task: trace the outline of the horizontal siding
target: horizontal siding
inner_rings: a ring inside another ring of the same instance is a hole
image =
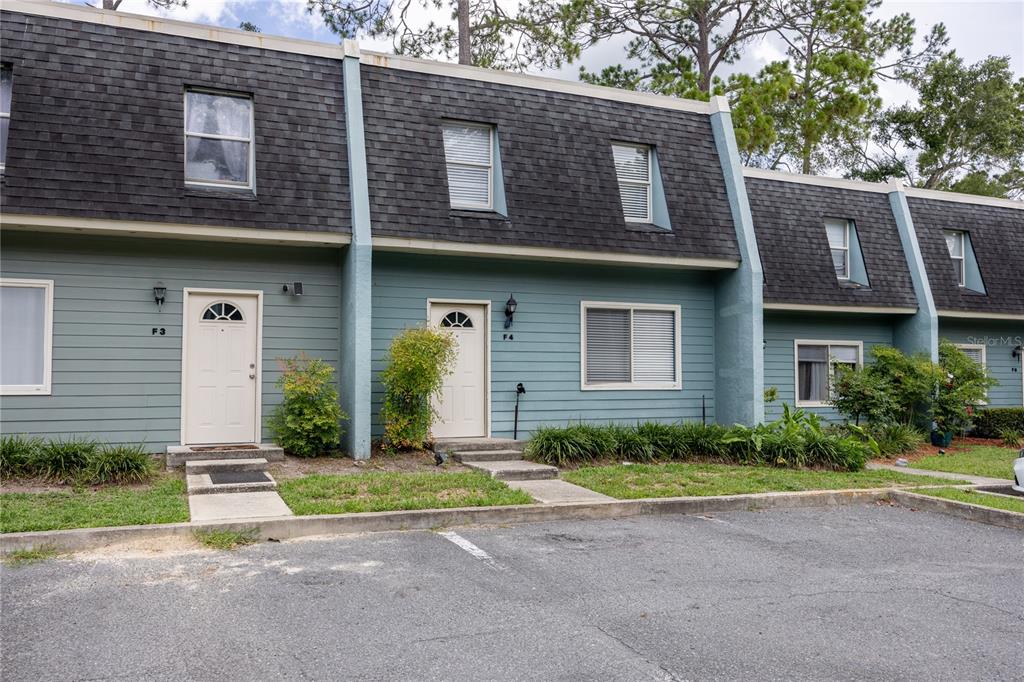
[[[277,359],[303,352],[337,365],[339,350],[339,252],[331,249],[308,249],[171,241],[39,236],[9,231],[3,234],[0,271],[4,277],[54,279],[53,375],[51,396],[6,396],[0,399],[0,424],[4,433],[26,433],[57,437],[83,433],[108,442],[142,442],[156,452],[180,441],[181,344],[183,287],[263,290],[264,294],[262,392],[264,425],[281,397],[275,384],[280,375]],[[167,286],[167,299],[161,311],[156,310],[151,289],[158,280]],[[303,281],[305,295],[297,298],[282,293],[283,282]],[[166,328],[166,335],[152,335],[152,327]]]
[[[374,254],[372,352],[374,377],[372,403],[374,434],[380,434],[379,414],[383,392],[377,377],[384,366],[387,349],[396,332],[425,322],[428,298],[490,300],[492,306],[491,343],[492,434],[497,437],[512,436],[516,383],[523,382],[528,392],[520,402],[520,436],[544,424],[565,424],[572,421],[629,422],[644,419],[664,421],[701,418],[701,397],[705,396],[709,421],[714,419],[714,290],[711,275],[687,273],[583,267],[463,258],[433,258],[401,254]],[[642,303],[680,304],[682,311],[682,390],[630,391],[581,391],[580,386],[580,302],[584,300]],[[504,303],[512,293],[519,303],[512,330],[504,330]],[[510,332],[514,339],[503,339]]]
[[[778,401],[766,404],[766,418],[772,420],[781,417],[784,403],[795,407],[795,369],[794,340],[862,341],[864,348],[864,361],[870,361],[870,349],[876,345],[893,345],[893,320],[887,316],[819,314],[793,315],[779,315],[767,313],[764,322],[765,345],[764,354],[765,388],[778,388]],[[840,421],[840,415],[831,407],[815,408],[805,408],[828,421]]]
[[[1024,387],[1022,383],[1021,359],[1012,357],[1013,348],[1024,343],[1024,322],[999,322],[984,320],[977,321],[940,319],[939,336],[956,343],[984,344],[986,348],[986,364],[991,374],[999,383],[989,391],[988,402],[991,407],[1020,407],[1024,402]]]

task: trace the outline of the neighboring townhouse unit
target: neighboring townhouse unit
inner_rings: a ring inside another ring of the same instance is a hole
[[[418,324],[444,326],[459,339],[457,362],[441,393],[436,437],[524,437],[540,425],[649,419],[756,423],[764,419],[763,388],[775,386],[782,401],[834,417],[826,402],[835,363],[862,364],[876,343],[935,354],[940,333],[975,348],[1000,381],[990,404],[1021,404],[1020,352],[1003,343],[1022,334],[1022,208],[1011,202],[903,190],[893,186],[742,169],[725,100],[698,102],[359,51],[353,43],[337,46],[52,3],[6,0],[0,19],[0,122],[8,133],[1,146],[0,369],[3,433],[84,434],[112,442],[143,442],[150,448],[267,442],[267,419],[280,400],[278,359],[305,353],[336,366],[349,454],[368,457],[382,397],[378,376],[395,333]]]
[[[1024,295],[1024,203],[983,197],[910,189],[907,198],[938,316],[938,335],[955,343],[987,368],[999,384],[989,391],[988,404],[994,407],[1021,406],[1024,402]]]

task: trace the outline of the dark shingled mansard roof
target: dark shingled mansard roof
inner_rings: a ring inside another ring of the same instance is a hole
[[[936,306],[940,310],[1018,314],[1024,314],[1024,207],[997,206],[910,195],[908,201]],[[952,264],[942,230],[968,231],[987,294],[982,294],[959,287],[957,274]]]
[[[884,193],[774,179],[746,177],[745,181],[765,279],[764,299],[766,303],[887,307],[917,307],[910,274],[888,198]],[[840,283],[834,270],[824,222],[827,217],[854,220],[865,263],[869,284],[867,288],[851,288]]]
[[[543,90],[362,64],[362,86],[373,235],[481,244],[547,247],[679,257],[737,259],[739,254],[721,168],[708,115]],[[508,216],[450,209],[441,121],[451,119],[495,125],[498,136]],[[648,144],[656,147],[673,230],[628,226],[623,217],[611,148],[612,140]]]

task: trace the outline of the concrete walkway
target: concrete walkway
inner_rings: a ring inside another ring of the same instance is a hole
[[[262,492],[222,493],[189,495],[190,518],[192,522],[225,521],[236,519],[261,518],[292,516],[292,512],[277,492],[271,491]]]
[[[510,487],[529,493],[537,502],[544,504],[561,503],[586,502],[590,503],[612,501],[613,498],[559,479],[551,479],[547,480],[529,480],[517,481],[509,480],[504,482]]]
[[[915,475],[923,475],[952,480],[966,481],[974,485],[983,485],[987,486],[998,485],[1007,485],[1011,484],[1011,480],[986,477],[967,474],[955,473],[912,468],[872,462],[867,464],[866,468],[870,470],[886,470]]]

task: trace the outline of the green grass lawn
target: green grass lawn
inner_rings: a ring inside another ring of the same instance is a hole
[[[505,484],[479,472],[435,473],[372,472],[362,474],[340,475],[318,474],[279,482],[279,494],[296,515],[306,515],[464,507],[527,504],[533,503],[533,499],[525,492],[508,488]]]
[[[970,503],[991,508],[1024,513],[1024,498],[1001,497],[977,492],[970,490],[964,490],[953,488],[938,488],[925,490],[914,490],[913,492],[930,496]]]
[[[1006,479],[1013,479],[1013,462],[1017,455],[1017,450],[992,446],[977,446],[969,446],[964,450],[942,455],[932,455],[910,463],[914,468]]]
[[[772,492],[877,488],[900,484],[907,485],[949,484],[947,480],[883,470],[876,471],[842,472],[785,469],[781,468],[699,463],[672,463],[668,464],[591,467],[563,472],[562,479],[618,499],[633,499],[657,497],[708,496]]]
[[[173,478],[165,478],[147,487],[128,488],[111,486],[95,490],[90,489],[32,493],[0,493],[0,529],[2,533],[127,525],[184,522],[189,521],[189,510],[183,481]]]

